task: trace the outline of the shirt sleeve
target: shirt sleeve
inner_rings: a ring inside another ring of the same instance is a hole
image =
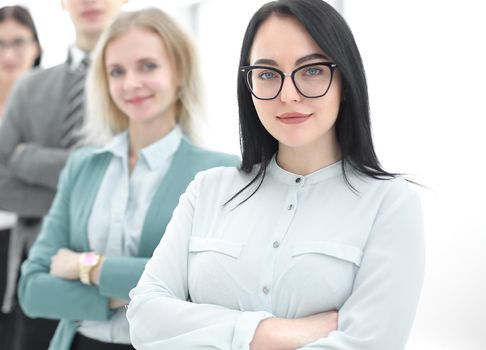
[[[30,142],[25,134],[25,130],[32,121],[30,120],[40,116],[27,115],[23,106],[29,99],[29,93],[26,88],[29,83],[28,80],[21,79],[15,86],[11,94],[8,99],[3,123],[0,129],[0,162],[2,166],[7,167],[12,176],[23,182],[25,187],[39,186],[46,187],[54,192],[56,190],[59,175],[64,166],[70,151],[65,149],[45,146]],[[17,148],[18,144],[23,144],[23,147]]]
[[[105,256],[103,264],[101,268],[99,280],[99,288],[100,294],[110,298],[121,299],[129,299],[129,291],[136,286],[144,270],[145,265],[149,259],[142,257],[112,256]]]
[[[45,187],[29,185],[12,175],[8,169],[0,162],[0,209],[15,213],[22,217],[30,217],[39,218],[44,216],[48,211],[52,203],[55,193],[55,192]]]
[[[166,349],[248,349],[257,327],[261,320],[273,316],[266,312],[244,312],[210,304],[197,304],[189,301],[188,284],[188,249],[199,190],[204,174],[199,173],[182,196],[164,235],[152,258],[148,262],[136,288],[130,292],[131,301],[128,307],[127,315],[130,325],[131,340],[135,348],[145,350]]]
[[[394,182],[399,186],[391,186],[382,202],[366,245],[360,268],[356,276],[352,293],[338,312],[338,330],[319,340],[300,349],[303,350],[404,350],[414,318],[422,285],[424,272],[424,238],[422,212],[419,198],[404,181]]]
[[[29,185],[34,185],[43,186],[53,190],[57,189],[58,176],[63,168],[71,150],[67,149],[47,147],[33,143],[23,143],[23,147],[14,151],[8,163],[8,165],[14,175]]]
[[[86,320],[105,320],[109,318],[110,312],[108,305],[108,298],[101,296],[97,287],[82,284],[79,280],[73,281],[49,275],[51,258],[61,248],[70,246],[70,204],[70,196],[73,180],[76,175],[75,158],[75,153],[63,171],[61,177],[59,189],[53,204],[44,221],[43,226],[38,238],[32,248],[27,259],[22,266],[18,292],[20,305],[26,314],[31,317],[40,317],[57,319]]]

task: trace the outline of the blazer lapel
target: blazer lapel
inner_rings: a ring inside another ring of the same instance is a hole
[[[57,112],[54,116],[55,120],[51,125],[53,125],[51,133],[57,145],[59,144],[64,135],[62,131],[64,130],[63,126],[65,122],[66,118],[67,111],[68,105],[67,97],[69,82],[73,79],[73,75],[68,64],[65,63],[59,73],[58,83],[51,87],[57,90],[52,95],[54,100],[54,97],[60,107],[56,108]]]
[[[138,255],[144,257],[151,256],[155,248],[158,244],[165,231],[166,227],[172,216],[172,213],[177,205],[179,198],[184,191],[188,184],[193,179],[194,173],[185,171],[187,167],[187,160],[190,153],[191,144],[184,138],[183,138],[168,170],[157,190],[153,198],[146,215],[140,241]]]
[[[90,251],[87,230],[88,220],[92,211],[93,206],[106,171],[113,155],[110,153],[102,153],[94,157],[90,160],[90,164],[84,168],[81,174],[79,174],[79,180],[73,190],[73,194],[76,194],[72,200],[71,218],[75,218],[75,222],[71,222],[71,232],[75,233],[72,238],[74,247],[80,247],[84,251]],[[83,202],[83,206],[78,204]]]

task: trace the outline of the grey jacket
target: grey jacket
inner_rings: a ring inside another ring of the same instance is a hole
[[[0,127],[0,209],[17,213],[19,220],[11,235],[9,250],[7,285],[2,307],[3,312],[11,311],[19,268],[23,254],[28,252],[40,229],[42,217],[47,213],[55,194],[59,175],[70,152],[62,146],[61,142],[67,105],[66,96],[68,83],[72,74],[67,63],[44,70],[37,70],[28,74],[16,84],[8,100],[2,125]]]

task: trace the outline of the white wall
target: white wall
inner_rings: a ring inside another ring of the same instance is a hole
[[[431,189],[421,191],[426,222],[427,260],[426,278],[421,302],[408,350],[486,350],[486,192],[484,152],[486,148],[486,108],[485,102],[486,60],[486,26],[482,2],[470,0],[463,1],[415,0],[402,1],[358,0],[346,0],[344,14],[353,30],[362,54],[368,77],[375,140],[378,154],[388,170],[417,174],[413,177]]]

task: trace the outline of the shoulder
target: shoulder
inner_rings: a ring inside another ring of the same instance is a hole
[[[58,88],[62,88],[62,82],[68,69],[66,64],[62,64],[46,69],[37,68],[30,71],[23,75],[16,83],[11,94],[12,101],[15,101],[19,104],[24,104],[37,96],[36,101],[43,101],[50,92]],[[42,94],[37,93],[42,91]]]
[[[406,201],[420,202],[419,196],[414,187],[415,185],[411,183],[401,176],[397,176],[393,178],[388,180],[375,180],[380,182],[379,186],[381,194],[383,195],[382,201],[387,203],[387,205],[391,205],[393,203],[397,205]]]
[[[367,197],[372,196],[379,200],[404,199],[412,197],[418,198],[418,195],[416,191],[417,186],[410,182],[402,176],[398,175],[390,178],[382,179],[376,179],[362,174],[348,167],[346,173],[350,184],[356,191],[357,195]]]
[[[20,80],[18,85],[23,86],[34,88],[40,85],[47,86],[51,81],[63,76],[67,70],[67,65],[65,63],[45,69],[35,69],[25,74]]]
[[[182,151],[180,155],[189,158],[194,162],[193,164],[201,165],[205,166],[209,168],[220,166],[235,166],[239,165],[240,161],[238,156],[226,153],[209,150],[193,144],[187,139],[183,138],[181,142],[181,146]]]
[[[401,176],[397,176],[393,178],[385,180],[379,180],[373,179],[368,182],[368,186],[363,193],[366,202],[370,204],[370,207],[374,207],[376,211],[376,218],[380,217],[385,218],[397,217],[408,218],[409,221],[421,220],[422,214],[422,207],[420,197],[417,191],[417,185],[411,183]]]
[[[65,166],[66,171],[73,173],[79,173],[80,170],[88,166],[92,166],[100,161],[104,160],[109,153],[101,153],[101,154],[97,152],[98,149],[94,147],[84,147],[76,150],[71,153],[69,157]]]
[[[228,199],[229,194],[233,195],[244,187],[250,182],[252,178],[251,174],[248,174],[240,170],[235,166],[218,166],[207,170],[201,171],[196,175],[191,185],[192,190],[196,192],[203,197],[208,198],[212,198],[219,197]]]

